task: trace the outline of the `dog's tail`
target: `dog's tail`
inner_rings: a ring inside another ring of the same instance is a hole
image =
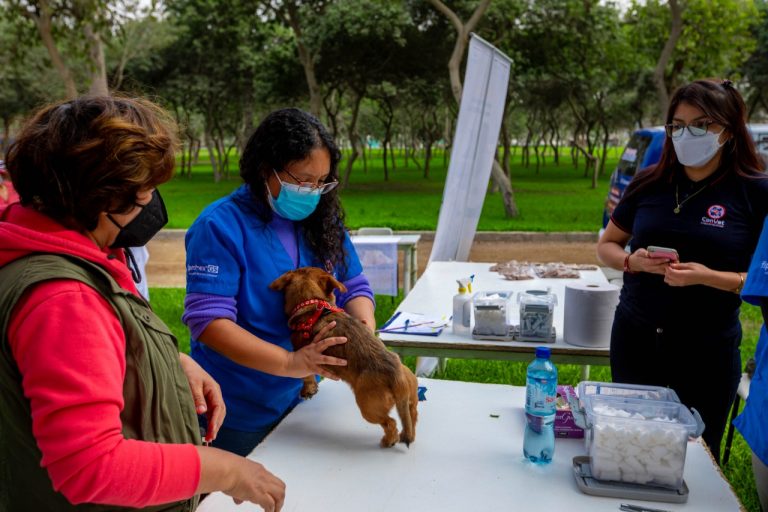
[[[396,408],[402,424],[402,431],[400,437],[400,441],[405,443],[408,447],[415,439],[415,427],[417,419],[418,389],[418,383],[416,377],[408,368],[403,365],[396,381],[395,387]]]

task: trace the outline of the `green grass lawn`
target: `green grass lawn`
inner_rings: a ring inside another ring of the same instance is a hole
[[[618,158],[618,151],[614,148],[609,151],[605,175],[600,178],[597,189],[591,189],[591,179],[584,177],[583,168],[574,169],[569,156],[562,157],[560,165],[555,165],[550,156],[537,174],[534,166],[527,168],[521,166],[519,156],[512,159],[512,183],[520,216],[513,219],[506,218],[500,193],[488,193],[478,227],[482,231],[596,231],[601,227],[603,203],[607,194],[608,180]],[[390,179],[385,181],[380,151],[373,151],[368,160],[367,174],[360,158],[355,163],[348,186],[341,191],[341,200],[347,216],[347,226],[352,229],[364,226],[389,226],[396,230],[435,230],[439,212],[448,162],[443,159],[442,151],[438,151],[432,162],[429,179],[425,179],[422,173],[411,160],[405,168],[403,155],[398,155],[396,170],[390,169]],[[160,187],[169,212],[169,228],[187,228],[205,206],[229,193],[241,184],[234,166],[231,179],[214,183],[211,168],[206,155],[202,154],[190,177],[177,177]]]
[[[506,384],[521,386],[525,385],[526,363],[478,360],[466,360],[452,359],[448,363],[444,372],[436,373],[435,378],[449,380]],[[730,459],[723,472],[747,510],[751,512],[759,512],[759,504],[751,469],[750,451],[740,434],[735,434]],[[189,332],[180,320],[183,309],[184,289],[152,288],[150,292],[151,302],[155,311],[168,325],[179,340],[181,351],[189,352]],[[744,335],[741,348],[743,361],[753,356],[762,320],[759,308],[744,304],[741,315]],[[379,326],[391,316],[402,297],[394,298],[383,296],[377,296],[376,320]],[[575,385],[581,380],[581,367],[576,365],[558,365],[559,383]],[[589,380],[610,381],[610,372],[607,366],[592,366]],[[413,369],[415,365],[415,358],[406,358],[406,363]]]

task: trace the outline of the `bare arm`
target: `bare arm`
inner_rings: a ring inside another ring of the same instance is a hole
[[[702,285],[736,293],[740,293],[746,273],[713,270],[699,263],[691,262],[673,262],[660,258],[651,258],[645,248],[640,248],[628,255],[624,248],[632,236],[617,227],[614,222],[610,221],[598,243],[597,254],[600,261],[614,269],[623,270],[626,261],[631,272],[646,272],[664,275],[666,283],[671,286],[679,286]]]
[[[373,302],[367,297],[361,296],[353,298],[346,303],[344,309],[351,316],[360,320],[373,332],[375,331],[376,325]]]
[[[268,342],[252,334],[229,319],[220,318],[211,321],[200,336],[199,340],[214,350],[239,364],[270,374],[287,377],[302,378],[309,375],[317,374],[333,379],[338,378],[320,365],[346,365],[346,360],[324,355],[321,353],[331,346],[347,342],[345,337],[324,338],[335,323],[330,324],[316,335],[313,342],[296,352],[290,352],[278,346]]]
[[[260,464],[256,462],[223,450],[209,447],[197,447],[201,465],[200,479],[196,493],[205,494],[217,491],[221,491],[230,496],[238,503],[248,501],[258,504],[267,512],[279,512],[283,506],[285,495],[285,484]]]
[[[665,274],[665,282],[671,286],[680,286],[701,285],[735,293],[740,294],[743,284],[746,279],[747,272],[718,271],[711,269],[702,264],[693,262],[684,262],[680,263],[671,263]]]
[[[598,259],[606,265],[617,270],[625,270],[625,261],[631,273],[642,272],[653,273],[663,275],[669,266],[669,260],[658,258],[650,258],[645,248],[640,248],[630,254],[625,251],[625,247],[631,238],[631,234],[624,232],[610,220],[603,234],[598,242],[597,251]]]

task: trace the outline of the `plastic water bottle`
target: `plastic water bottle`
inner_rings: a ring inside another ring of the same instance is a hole
[[[555,445],[554,424],[556,413],[557,370],[550,359],[550,349],[546,347],[536,347],[536,359],[527,367],[526,403],[525,407],[527,420],[525,432],[523,449],[525,457],[532,462],[539,464],[546,464],[551,462],[554,453]]]
[[[471,284],[471,278],[464,278],[457,280],[459,286],[457,294],[453,298],[453,315],[452,320],[453,332],[456,334],[470,334],[472,297],[469,292]]]

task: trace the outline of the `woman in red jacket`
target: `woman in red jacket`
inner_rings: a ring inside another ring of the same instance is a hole
[[[145,244],[168,220],[157,186],[170,179],[175,163],[176,140],[171,122],[159,108],[144,100],[94,97],[74,100],[40,109],[26,124],[8,152],[7,166],[21,201],[0,211],[0,411],[0,510],[68,510],[76,504],[91,504],[88,510],[103,510],[112,506],[165,510],[193,510],[198,495],[220,490],[237,499],[255,502],[268,511],[281,510],[285,492],[284,483],[256,462],[202,444],[196,413],[208,414],[207,440],[214,438],[225,414],[219,385],[188,356],[179,354],[174,337],[137,293],[123,248]]]

